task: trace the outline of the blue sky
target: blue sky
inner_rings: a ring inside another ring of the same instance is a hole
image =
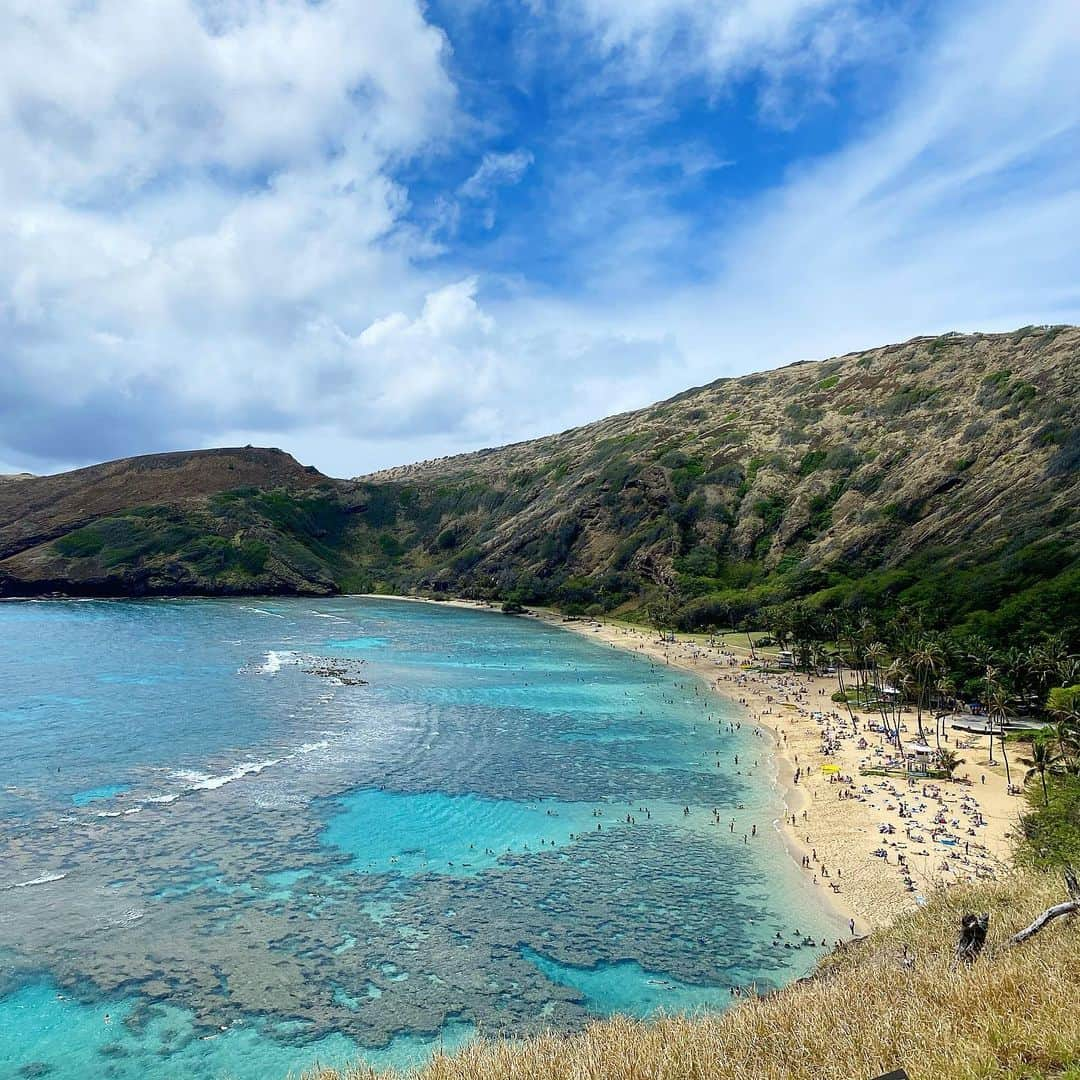
[[[336,476],[552,432],[722,377],[945,330],[1003,330],[1030,323],[1080,321],[1080,6],[1070,0],[436,0],[8,0],[0,23],[0,470],[47,471],[140,452],[252,442],[280,446]]]

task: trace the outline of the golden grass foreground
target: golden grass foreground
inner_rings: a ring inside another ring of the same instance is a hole
[[[594,1023],[579,1035],[547,1035],[520,1042],[482,1040],[451,1055],[437,1055],[425,1068],[406,1074],[378,1073],[364,1066],[342,1071],[315,1069],[304,1080],[380,1080],[403,1075],[423,1080],[863,1080],[902,1066],[913,1080],[986,1080],[990,1078],[1080,1080],[1080,917],[1064,916],[1022,945],[1007,947],[1004,942],[1045,908],[1067,899],[1061,876],[1024,872],[995,883],[953,888],[936,894],[927,906],[822,961],[816,978],[789,986],[768,998],[748,1000],[721,1014],[664,1017],[645,1023],[618,1016]],[[986,951],[973,967],[954,965],[953,952],[961,914],[987,911],[992,915]]]

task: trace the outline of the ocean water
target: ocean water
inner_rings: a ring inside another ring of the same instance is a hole
[[[773,823],[780,812],[766,740],[727,703],[688,675],[530,619],[390,600],[330,599],[16,602],[0,606],[0,1078],[278,1078],[311,1066],[363,1058],[377,1065],[409,1065],[481,1033],[521,1036],[547,1028],[574,1030],[596,1015],[724,1008],[734,984],[770,989],[804,973],[840,929],[785,853]]]

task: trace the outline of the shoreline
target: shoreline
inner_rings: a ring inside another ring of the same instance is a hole
[[[775,786],[786,815],[774,823],[794,861],[812,878],[822,904],[845,921],[854,920],[857,935],[885,925],[919,906],[934,889],[963,881],[1001,877],[1011,866],[1012,836],[1023,800],[1008,794],[1002,765],[989,765],[985,743],[951,730],[948,745],[961,751],[965,759],[953,782],[861,775],[861,767],[886,750],[884,737],[867,726],[877,721],[877,713],[853,709],[858,739],[848,718],[831,699],[837,680],[791,672],[765,673],[743,667],[750,650],[733,644],[711,645],[688,636],[664,642],[653,632],[611,620],[567,617],[546,609],[530,609],[532,616],[545,623],[672,666],[693,674],[761,729],[772,741]],[[369,594],[371,598],[400,600],[491,612],[499,609],[487,602]],[[915,736],[915,714],[904,712],[907,739]],[[837,774],[823,773],[822,766],[836,767]]]
[[[1007,794],[1003,768],[987,764],[985,748],[952,731],[950,746],[964,745],[965,762],[953,782],[860,776],[860,765],[885,739],[865,726],[877,716],[864,710],[854,710],[865,750],[851,734],[834,740],[837,731],[851,722],[833,720],[835,680],[794,673],[771,674],[745,670],[738,646],[711,647],[690,637],[665,643],[652,632],[609,621],[591,619],[571,620],[546,610],[537,616],[547,623],[659,660],[701,677],[711,689],[739,708],[772,738],[778,791],[788,816],[776,823],[793,858],[811,874],[825,904],[854,922],[856,934],[883,926],[920,905],[934,889],[963,881],[1001,877],[1011,866],[1011,838],[1023,801]],[[939,815],[963,839],[950,846],[930,839],[931,818]],[[906,737],[914,737],[914,715],[905,714]],[[835,766],[848,783],[823,772],[821,766]],[[884,823],[896,830],[890,835],[878,831]],[[830,737],[830,754],[823,752],[824,736]],[[970,845],[970,855],[962,855],[964,842]],[[886,859],[873,853],[885,849]]]
[[[1011,871],[1013,838],[1025,800],[1008,794],[1003,764],[988,762],[985,740],[952,730],[946,741],[965,756],[953,782],[861,775],[861,766],[874,764],[870,754],[884,754],[885,739],[868,725],[878,720],[877,711],[853,710],[858,741],[853,737],[852,723],[831,699],[837,681],[793,672],[772,673],[749,669],[747,647],[693,634],[665,642],[652,631],[612,619],[564,616],[549,609],[533,608],[524,616],[678,668],[700,679],[772,739],[775,787],[786,815],[773,822],[793,860],[812,876],[822,906],[845,921],[853,920],[856,934],[878,928],[915,909],[936,888],[970,880],[999,878]],[[425,604],[500,614],[499,607],[491,602],[356,592],[339,596]],[[904,710],[906,742],[915,736],[915,714]],[[834,766],[843,782],[822,773],[822,766]]]

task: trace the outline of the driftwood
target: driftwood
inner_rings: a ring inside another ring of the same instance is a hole
[[[1070,896],[1070,900],[1051,907],[1042,912],[1030,925],[1013,936],[1009,941],[1010,945],[1019,944],[1027,940],[1055,919],[1065,915],[1080,913],[1080,882],[1075,871],[1070,867],[1064,871],[1065,883]]]
[[[1010,946],[1020,944],[1028,940],[1057,918],[1067,915],[1080,914],[1080,880],[1075,870],[1070,867],[1064,870],[1065,883],[1070,899],[1045,910],[1028,926],[1011,937],[1006,944]],[[956,947],[956,962],[974,963],[985,946],[989,919],[989,913],[980,915],[966,914],[961,918],[961,928]]]
[[[1031,937],[1053,920],[1061,916],[1069,914],[1080,913],[1080,900],[1071,900],[1047,909],[1030,925],[1009,939],[1009,944],[1019,944]]]

